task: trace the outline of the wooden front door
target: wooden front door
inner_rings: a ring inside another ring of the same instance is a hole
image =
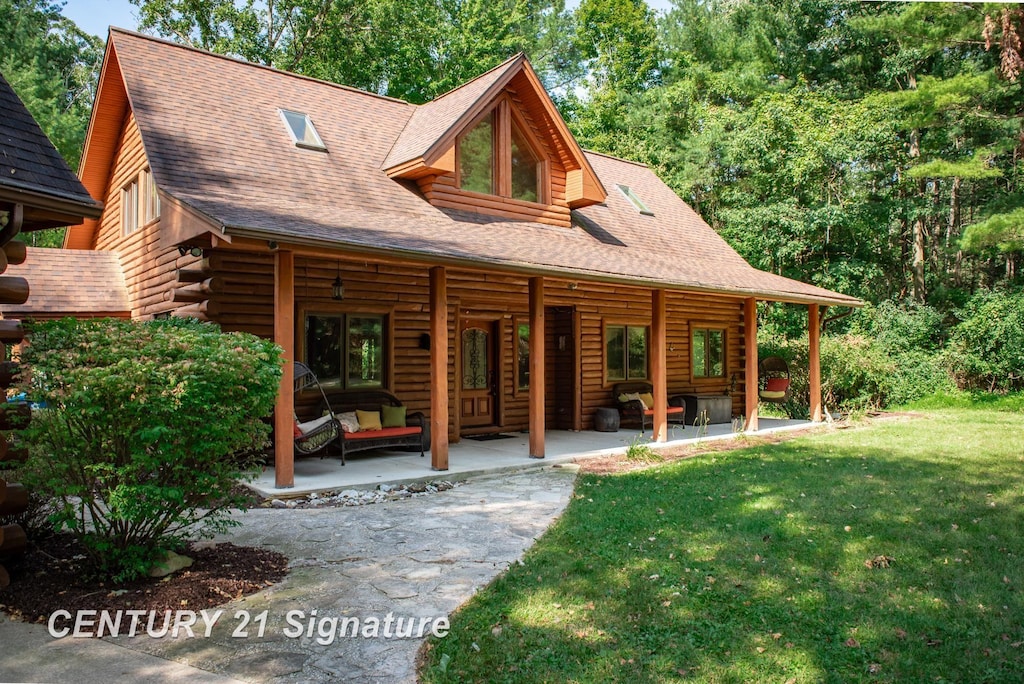
[[[475,320],[465,320],[462,325],[461,336],[461,362],[460,366],[461,384],[461,426],[466,427],[486,426],[495,424],[495,410],[497,387],[495,346],[497,341],[495,321]]]

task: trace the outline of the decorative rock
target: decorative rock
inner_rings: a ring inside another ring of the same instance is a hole
[[[184,568],[189,567],[194,563],[193,559],[186,556],[180,555],[172,551],[167,551],[162,560],[158,561],[149,571],[149,576],[154,577],[164,577]]]

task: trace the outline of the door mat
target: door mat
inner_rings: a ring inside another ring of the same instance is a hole
[[[470,436],[466,438],[476,441],[490,441],[502,439],[514,438],[514,435],[501,433],[493,433],[489,434],[485,434]]]

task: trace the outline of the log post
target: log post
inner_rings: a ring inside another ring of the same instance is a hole
[[[758,430],[758,404],[759,400],[758,387],[757,311],[755,298],[746,298],[744,302],[744,335],[745,357],[745,430],[750,433]]]
[[[820,321],[819,308],[817,304],[811,304],[808,308],[808,332],[809,344],[808,351],[809,373],[809,391],[810,399],[809,404],[811,420],[816,423],[823,420],[821,384],[820,357]]]
[[[446,268],[438,266],[430,269],[429,283],[430,313],[431,423],[431,465],[434,470],[447,470],[449,466],[449,393],[448,360],[449,354],[447,281]]]
[[[275,448],[275,487],[280,488],[294,487],[294,373],[293,362],[295,358],[294,321],[294,253],[282,250],[275,252],[274,325],[274,342],[283,349],[283,365],[278,396],[274,412]]]
[[[652,293],[652,321],[650,350],[651,348],[651,379],[653,387],[654,406],[653,427],[653,441],[660,442],[667,442],[668,434],[667,409],[668,402],[667,385],[667,331],[666,308],[666,292],[661,289],[654,289]]]
[[[545,331],[544,302],[544,277],[532,277],[529,281],[529,315],[530,319],[529,356],[530,377],[529,390],[529,457],[534,458],[545,458],[545,358],[544,351]]]
[[[20,204],[15,206],[14,221],[0,232],[0,273],[6,271],[8,264],[19,264],[24,262],[27,251],[24,243],[11,240],[20,230],[24,209]],[[0,477],[0,515],[12,515],[24,512],[28,506],[28,492],[22,485],[8,482]],[[0,405],[0,431],[25,428],[31,420],[31,408],[27,402],[7,402]],[[29,297],[30,289],[27,280],[21,277],[0,276],[0,303],[11,304],[23,304]],[[0,527],[0,556],[23,551],[27,543],[26,534],[19,524],[8,524]],[[6,345],[20,343],[24,337],[24,330],[18,320],[2,320],[0,324],[0,359],[6,351]],[[0,463],[23,461],[27,456],[27,450],[22,446],[11,446],[7,436],[0,433]],[[0,367],[0,390],[6,390],[12,383],[19,371],[19,364],[12,362],[1,362]],[[10,579],[7,569],[0,565],[0,588],[8,586]]]

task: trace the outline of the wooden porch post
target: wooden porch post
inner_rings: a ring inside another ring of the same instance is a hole
[[[758,359],[757,336],[757,311],[755,298],[747,298],[744,302],[744,334],[745,356],[745,403],[746,407],[745,430],[749,432],[758,431]]]
[[[821,387],[820,356],[820,325],[819,308],[817,304],[812,304],[808,306],[809,366],[809,375],[810,413],[812,421],[819,422],[823,419]]]
[[[545,356],[544,281],[543,277],[532,277],[529,282],[529,314],[530,318],[529,359],[530,382],[529,391],[529,457],[534,458],[545,458]]]
[[[431,401],[431,465],[434,470],[447,470],[449,451],[449,397],[448,360],[449,354],[448,313],[446,269],[442,267],[435,267],[430,270]]]
[[[666,310],[666,292],[661,289],[653,289],[652,294],[651,365],[651,378],[653,387],[654,411],[652,430],[653,434],[652,441],[663,442],[667,441],[668,428],[667,419],[667,333]]]
[[[287,251],[277,251],[274,255],[275,288],[274,293],[274,342],[282,348],[284,363],[275,410],[275,487],[280,488],[294,487],[294,372],[293,363],[295,358],[294,323],[294,253]]]

